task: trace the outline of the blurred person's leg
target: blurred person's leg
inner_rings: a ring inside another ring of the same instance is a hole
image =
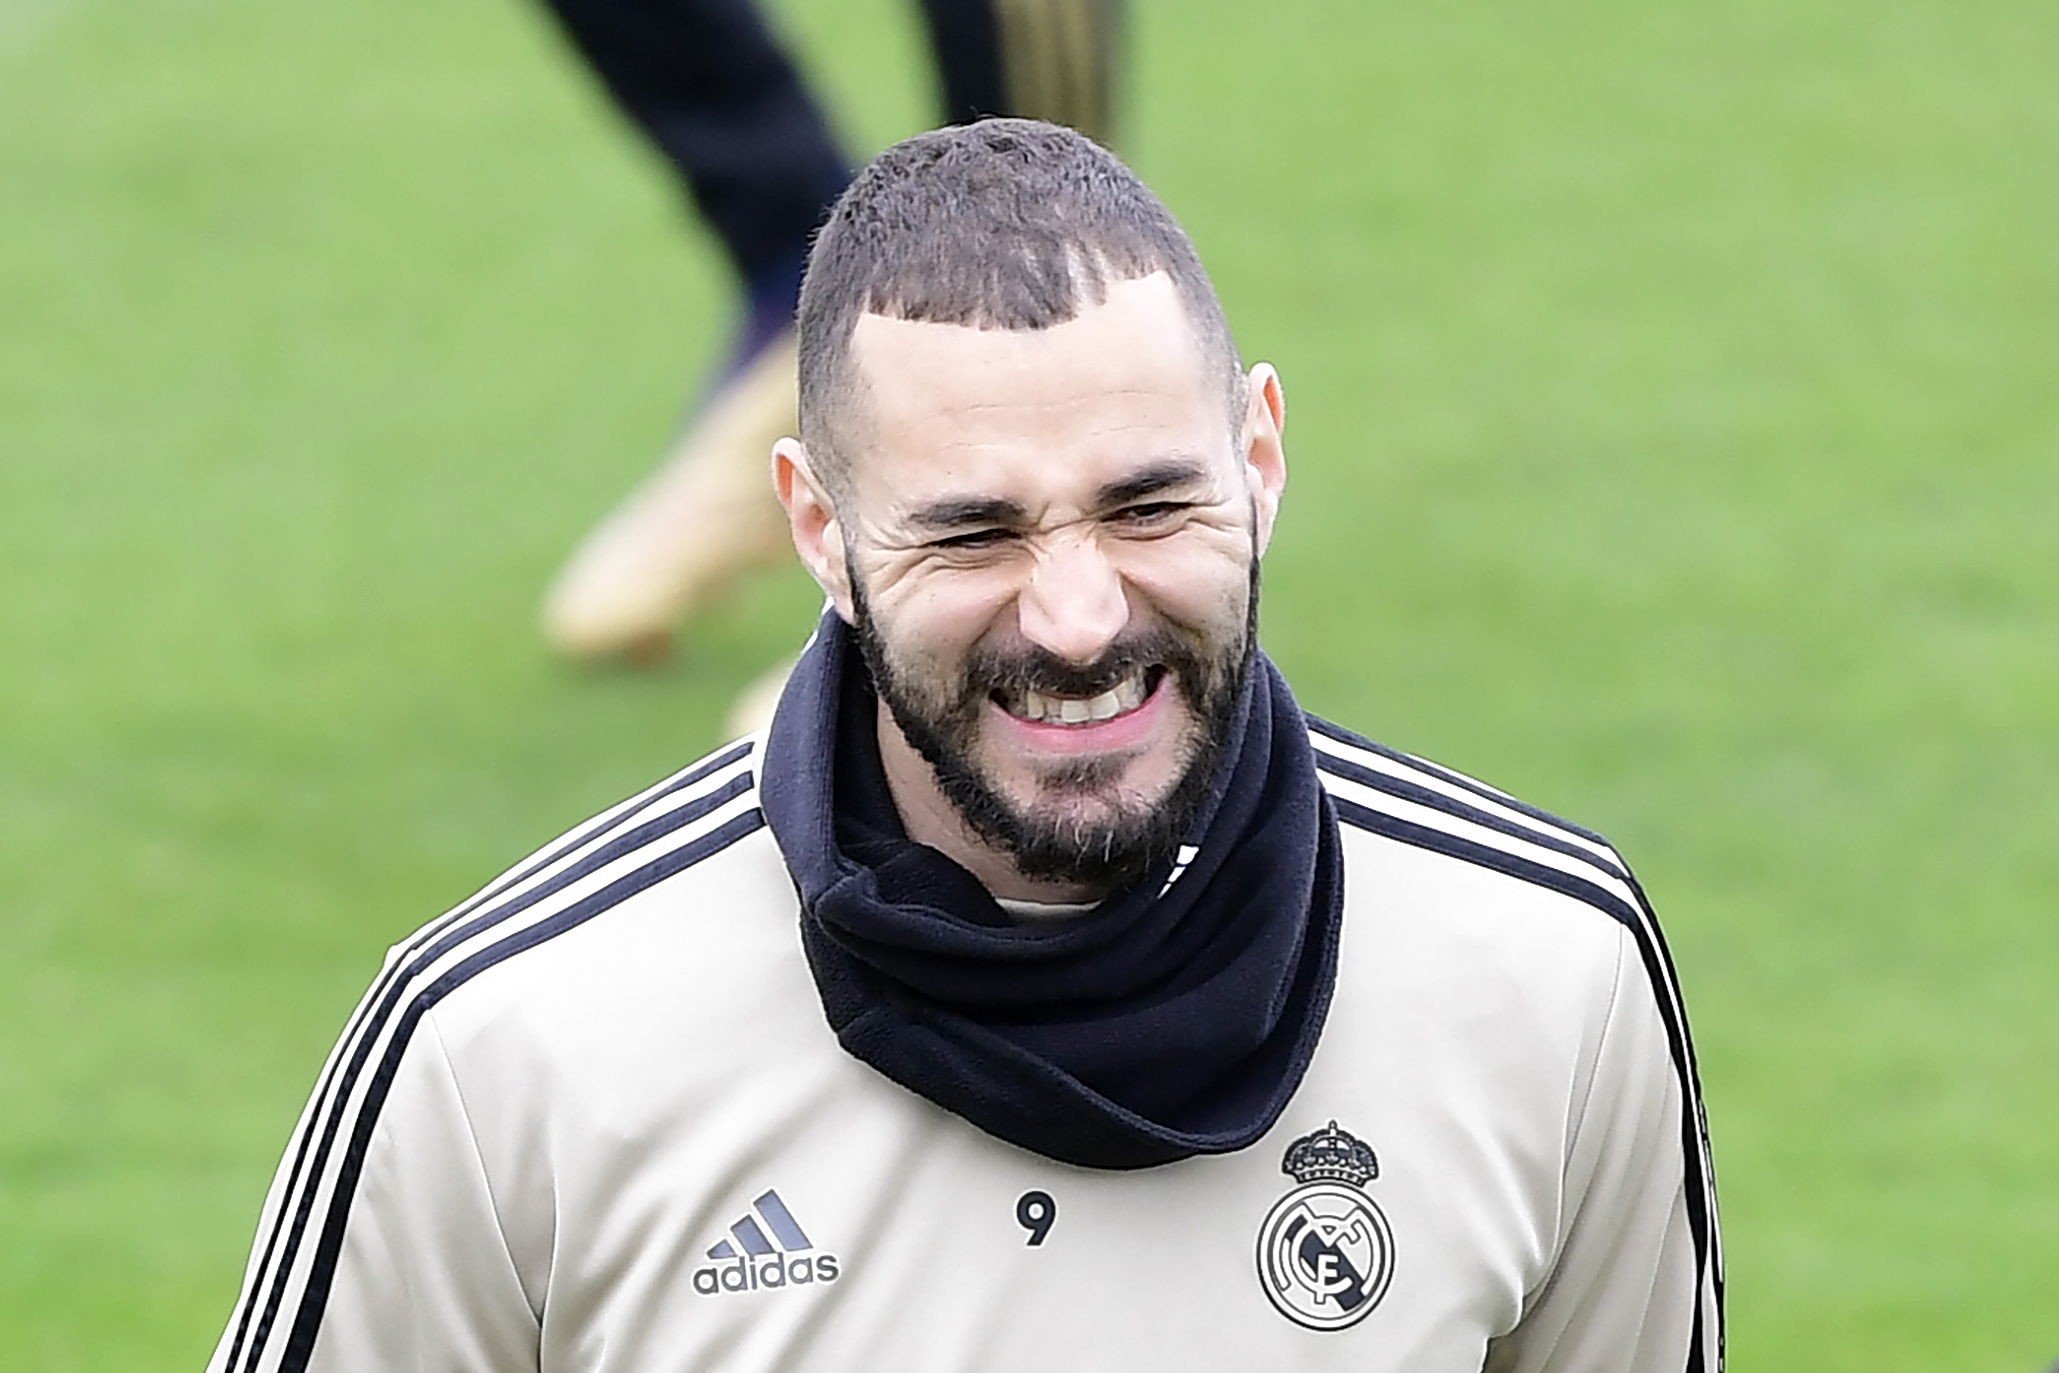
[[[810,235],[851,175],[814,99],[752,0],[548,0],[557,17],[622,108],[674,164],[700,211],[722,240],[741,277],[750,284],[796,277]]]
[[[787,529],[766,475],[770,444],[796,424],[791,328],[808,238],[848,179],[846,165],[797,70],[754,5],[744,0],[549,0],[564,26],[624,109],[671,159],[726,248],[746,289],[745,318],[728,362],[659,468],[583,542],[551,588],[544,607],[545,636],[567,656],[652,660],[664,653],[675,627],[736,572],[784,553]],[[922,0],[947,123],[1007,113],[1068,123],[1106,142],[1114,119],[1123,11],[1121,0]],[[762,682],[745,696],[777,700]]]
[[[1111,143],[1117,115],[1125,15],[1125,0],[921,0],[940,74],[946,122],[965,123],[990,114],[1029,117],[1070,126],[1105,144]]]
[[[767,476],[770,445],[794,426],[792,325],[809,237],[850,176],[818,106],[757,8],[746,0],[549,0],[558,18],[623,109],[672,161],[698,209],[722,242],[744,289],[744,314],[730,353],[660,466],[587,537],[559,575],[544,603],[543,628],[553,647],[572,657],[656,658],[666,649],[674,625],[737,569],[780,555],[788,537]]]

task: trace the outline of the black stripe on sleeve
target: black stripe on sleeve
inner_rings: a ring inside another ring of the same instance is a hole
[[[489,968],[580,925],[634,895],[720,851],[764,826],[762,813],[754,808],[619,878],[577,902],[470,955],[427,984],[412,998],[400,1019],[366,1091],[338,1169],[336,1181],[303,1293],[282,1355],[279,1373],[304,1373],[320,1325],[341,1248],[354,1193],[381,1110],[416,1026],[424,1015],[451,992]]]
[[[1716,1281],[1716,1310],[1706,1312],[1701,1290],[1714,1256],[1713,1190],[1698,1069],[1669,951],[1640,890],[1631,884],[1637,904],[1629,903],[1595,882],[1537,861],[1332,796],[1340,820],[1367,832],[1478,866],[1557,892],[1590,906],[1616,920],[1633,934],[1664,1027],[1673,1064],[1682,1087],[1681,1147],[1685,1177],[1684,1193],[1690,1232],[1696,1254],[1694,1319],[1686,1373],[1709,1373],[1704,1355],[1706,1320],[1721,1323],[1721,1283]]]
[[[1318,769],[1358,784],[1559,853],[1594,867],[1619,880],[1627,880],[1626,870],[1582,845],[1457,800],[1441,792],[1318,750],[1316,754]]]
[[[749,788],[753,777],[746,771],[710,793],[601,844],[577,863],[485,915],[467,920],[467,916],[588,844],[617,831],[656,804],[702,782],[744,758],[754,745],[745,741],[678,775],[596,827],[579,832],[521,871],[493,884],[414,936],[382,972],[353,1015],[316,1091],[316,1103],[301,1134],[262,1258],[243,1297],[225,1370],[236,1370],[248,1336],[246,1373],[255,1368],[290,1277],[303,1231],[340,1116],[357,1079],[370,1046],[390,1016],[399,985],[460,942],[515,915],[628,852],[704,816]],[[258,1293],[269,1285],[253,1335],[250,1322],[259,1309]],[[343,1048],[355,1041],[356,1050],[346,1058]]]
[[[1324,719],[1305,713],[1304,718],[1312,731],[1340,744],[1385,758],[1398,764],[1428,773],[1483,798],[1511,808],[1543,824],[1560,829],[1604,847],[1611,847],[1604,837],[1552,813],[1446,767],[1373,741]]]
[[[282,1230],[281,1222],[290,1209],[303,1172],[316,1121],[328,1107],[338,1065],[344,1061],[343,1049],[352,1041],[391,983],[413,964],[412,955],[470,913],[564,859],[567,855],[615,830],[659,802],[710,777],[746,757],[753,745],[747,740],[714,755],[603,816],[596,822],[574,830],[544,855],[497,880],[412,936],[389,962],[355,1010],[316,1086],[307,1126],[298,1137],[278,1211],[235,1315],[236,1329],[224,1367],[233,1371],[243,1350],[258,1292],[262,1291]]]

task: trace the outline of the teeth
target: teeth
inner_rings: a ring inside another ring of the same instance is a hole
[[[1076,725],[1107,720],[1141,705],[1146,695],[1145,674],[1140,668],[1108,691],[1087,699],[1055,697],[1033,690],[1024,690],[1017,715],[1032,721]]]

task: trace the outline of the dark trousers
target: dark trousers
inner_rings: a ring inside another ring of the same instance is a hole
[[[547,0],[559,20],[626,113],[671,160],[747,283],[790,269],[850,176],[847,160],[830,134],[820,108],[752,0]],[[966,122],[993,114],[1027,114],[1072,123],[1105,138],[1120,0],[921,0],[938,69],[946,122]]]

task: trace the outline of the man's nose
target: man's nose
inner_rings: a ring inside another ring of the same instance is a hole
[[[1121,576],[1092,538],[1075,536],[1059,540],[1039,551],[1027,583],[1019,597],[1019,622],[1022,635],[1060,658],[1080,664],[1096,660],[1128,624],[1129,609]]]

